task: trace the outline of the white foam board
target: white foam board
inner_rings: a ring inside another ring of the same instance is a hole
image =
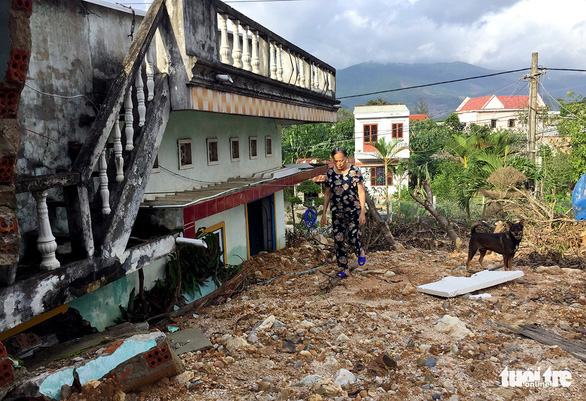
[[[504,283],[524,276],[523,271],[496,271],[484,270],[467,277],[460,277],[448,276],[439,281],[418,286],[417,289],[420,292],[447,298],[453,297]]]

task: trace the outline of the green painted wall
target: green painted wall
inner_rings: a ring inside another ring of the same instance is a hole
[[[159,151],[159,162],[160,170],[151,175],[146,191],[147,199],[151,198],[158,192],[185,190],[202,187],[211,183],[224,182],[229,178],[238,177],[251,177],[254,173],[280,167],[282,164],[281,151],[280,128],[273,119],[192,111],[172,111]],[[192,139],[193,168],[179,169],[178,139]],[[218,147],[219,163],[215,165],[208,165],[206,139],[218,139]],[[232,161],[230,155],[230,138],[239,138],[240,161]],[[256,136],[258,143],[258,157],[254,159],[249,158],[249,140],[250,136]],[[272,138],[273,155],[268,158],[265,153],[265,139],[268,135]]]
[[[89,322],[100,331],[113,324],[115,319],[122,316],[118,306],[127,307],[130,294],[133,288],[137,288],[137,292],[139,285],[138,272],[134,272],[94,291],[76,299],[67,305],[79,311],[83,318]],[[143,268],[145,275],[145,285],[147,290],[153,287],[155,281],[164,276],[164,267],[166,263],[166,258],[162,258]]]
[[[225,243],[226,257],[226,263],[236,265],[247,259],[247,240],[245,210],[245,205],[241,205],[223,212],[200,220],[196,222],[196,230],[200,227],[204,227],[209,228],[223,222],[225,223],[226,245]]]

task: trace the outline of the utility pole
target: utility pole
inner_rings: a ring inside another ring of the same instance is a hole
[[[529,109],[528,124],[528,150],[529,156],[534,164],[536,161],[536,142],[537,120],[537,89],[538,77],[544,73],[544,71],[538,72],[538,52],[532,53],[531,73],[524,76],[524,79],[530,79],[529,103],[528,104]]]

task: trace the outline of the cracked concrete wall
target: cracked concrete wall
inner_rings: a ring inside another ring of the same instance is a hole
[[[85,141],[98,108],[105,97],[112,81],[120,71],[122,63],[132,39],[129,35],[137,30],[143,17],[81,1],[67,2],[54,2],[34,0],[31,18],[31,59],[26,86],[23,90],[19,107],[19,118],[23,128],[22,140],[18,155],[17,172],[20,176],[32,176],[70,171],[72,162],[81,143]],[[21,233],[34,232],[37,224],[36,203],[30,193],[17,194]],[[67,223],[64,208],[51,209],[51,226],[56,233],[67,233]],[[49,191],[48,201],[63,201],[61,188]],[[21,254],[25,251],[22,245]]]
[[[0,35],[3,39],[0,45],[0,179],[0,284],[11,284],[15,281],[18,259],[18,252],[21,242],[19,223],[17,215],[14,179],[18,148],[20,143],[20,134],[21,128],[17,117],[19,112],[18,100],[26,80],[27,70],[30,58],[30,34],[29,19],[31,12],[30,4],[4,1],[0,6]]]

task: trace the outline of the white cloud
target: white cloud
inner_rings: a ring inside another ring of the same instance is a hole
[[[228,2],[231,6],[288,40],[338,69],[365,61],[423,63],[462,61],[493,69],[521,68],[530,64],[531,52],[539,52],[540,65],[560,67],[579,68],[586,64],[586,18],[582,12],[583,0],[566,0],[554,2],[547,0],[469,0],[458,2],[443,0],[302,0],[275,2]]]

